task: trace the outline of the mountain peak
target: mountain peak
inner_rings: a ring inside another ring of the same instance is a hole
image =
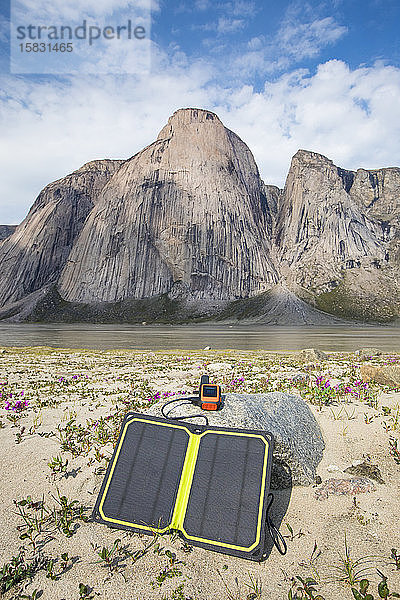
[[[210,111],[204,109],[194,108],[181,108],[174,112],[172,116],[168,120],[168,124],[182,124],[195,123],[210,122],[214,121],[221,124],[219,117],[214,113]]]
[[[303,149],[299,149],[293,157],[291,162],[298,161],[309,164],[326,164],[333,165],[333,161],[323,155],[319,153]]]
[[[188,128],[192,129],[197,126],[206,124],[216,126],[221,129],[225,129],[218,116],[214,113],[207,110],[195,108],[181,108],[174,112],[169,118],[167,123],[160,132],[157,139],[160,140],[169,138],[172,135],[177,132],[183,132],[187,133]]]

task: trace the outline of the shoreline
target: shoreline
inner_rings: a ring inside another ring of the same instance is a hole
[[[44,346],[56,348],[107,350],[184,351],[191,350],[201,351],[207,347],[221,351],[227,349],[243,351],[271,351],[275,352],[298,351],[304,348],[315,348],[327,352],[338,351],[353,352],[362,347],[375,347],[386,353],[400,351],[399,338],[399,328],[391,326],[323,327],[268,327],[239,325],[230,327],[218,325],[178,326],[142,325],[136,326],[84,325],[49,325],[11,324],[5,325],[0,323],[0,344],[6,347],[21,347]]]

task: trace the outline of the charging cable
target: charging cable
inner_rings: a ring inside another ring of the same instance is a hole
[[[163,417],[168,419],[175,420],[182,420],[196,418],[200,417],[204,419],[207,426],[209,425],[208,417],[204,414],[199,414],[183,416],[171,416],[171,412],[176,408],[180,406],[189,405],[193,406],[193,401],[198,401],[198,397],[188,397],[186,398],[179,398],[171,400],[162,406],[161,411]],[[166,407],[181,400],[185,401],[178,404],[173,407],[166,413],[165,411]]]
[[[273,522],[269,514],[270,509],[274,500],[274,497],[272,493],[269,493],[268,496],[269,502],[267,506],[267,524],[268,530],[274,544],[278,551],[281,555],[285,555],[287,551],[287,546],[286,542],[284,538],[278,529]]]

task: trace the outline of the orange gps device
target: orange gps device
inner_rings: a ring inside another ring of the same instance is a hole
[[[200,405],[203,410],[218,410],[221,405],[221,389],[219,385],[212,384],[206,383],[201,383],[199,392],[200,400]]]
[[[199,414],[183,416],[171,416],[170,414],[173,409],[166,412],[166,408],[178,401],[180,402],[180,406],[187,404],[192,404],[198,406],[205,411],[216,411],[222,408],[224,396],[222,395],[221,386],[216,384],[210,383],[208,375],[202,375],[199,387],[196,391],[198,395],[183,398],[181,397],[171,400],[164,404],[161,408],[162,415],[167,419],[176,420],[185,419],[189,419],[197,417],[201,417],[205,419],[208,425],[208,418],[203,414]],[[181,402],[183,400],[186,402]]]

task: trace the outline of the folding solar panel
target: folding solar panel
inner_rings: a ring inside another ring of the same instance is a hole
[[[262,431],[234,429],[198,425],[130,412],[124,419],[119,438],[102,485],[93,514],[94,519],[113,527],[150,533],[177,530],[188,543],[214,550],[260,561],[264,550],[267,507],[272,459],[273,440],[271,435]]]

